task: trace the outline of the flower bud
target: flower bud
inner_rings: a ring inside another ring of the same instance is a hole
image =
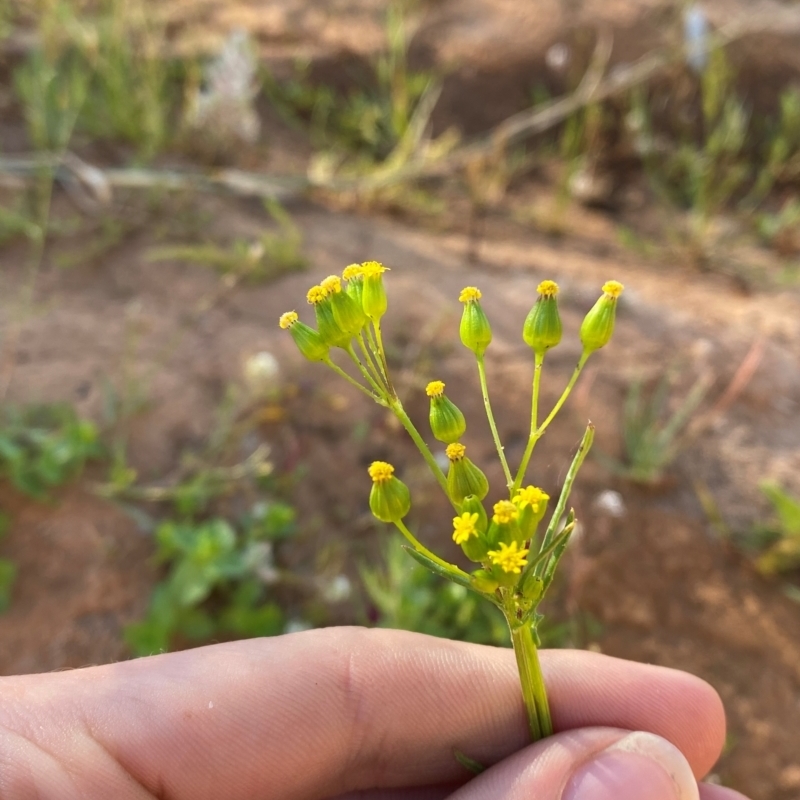
[[[323,286],[319,285],[311,288],[307,294],[307,302],[314,306],[318,330],[323,342],[330,347],[338,347],[347,348],[352,336],[341,328],[336,321],[329,292]]]
[[[486,558],[488,549],[485,537],[487,526],[487,515],[482,503],[477,497],[471,495],[465,499],[461,507],[461,515],[453,519],[454,529],[453,538],[456,543],[461,545],[463,551],[468,558],[475,562],[483,562]]]
[[[492,565],[492,576],[496,578],[501,585],[513,585],[517,580],[516,576],[520,574],[527,562],[528,549],[520,546],[518,542],[513,541],[509,544],[502,542],[498,545],[497,549],[489,550],[488,557]]]
[[[460,504],[470,495],[475,495],[480,501],[488,494],[489,488],[488,480],[482,471],[465,456],[465,448],[463,444],[453,443],[446,448],[446,454],[450,462],[447,478],[447,487],[450,498],[455,504]]]
[[[537,355],[542,356],[549,349],[558,345],[562,337],[562,325],[559,314],[556,296],[559,288],[555,282],[547,280],[540,283],[537,289],[539,295],[536,302],[526,318],[523,329],[523,339],[534,351]]]
[[[296,312],[292,311],[282,315],[279,322],[281,329],[287,329],[304,357],[311,361],[326,361],[329,357],[329,346],[324,343],[318,332],[314,330],[300,321]]]
[[[364,284],[363,267],[359,264],[351,264],[343,270],[342,276],[342,280],[346,282],[346,292],[357,304],[363,310],[363,292]]]
[[[608,281],[602,286],[603,294],[587,314],[582,323],[580,331],[580,337],[585,353],[590,353],[605,346],[613,335],[615,320],[617,300],[624,288],[618,281]]]
[[[463,414],[454,403],[444,395],[445,384],[440,381],[433,381],[427,385],[426,392],[430,399],[429,421],[432,432],[436,439],[447,444],[457,442],[463,435],[466,429],[466,422]]]
[[[550,498],[541,488],[530,485],[519,490],[512,498],[512,502],[520,511],[518,520],[522,542],[535,538],[537,528],[546,513],[547,503]]]
[[[541,598],[544,591],[544,584],[542,578],[538,577],[532,569],[525,577],[520,587],[524,599],[535,606]]]
[[[374,516],[382,522],[397,522],[407,515],[410,509],[410,493],[408,487],[393,475],[395,469],[392,465],[385,462],[376,461],[371,464],[368,471],[373,483],[369,500],[370,508]]]
[[[497,580],[486,569],[479,569],[471,574],[471,583],[476,590],[487,594],[491,594],[498,588],[499,584]]]
[[[332,275],[322,281],[321,286],[328,293],[335,322],[340,329],[352,337],[357,335],[366,323],[367,318],[360,304],[342,290],[341,281],[338,276]]]
[[[515,542],[522,544],[524,540],[520,533],[519,520],[520,512],[515,504],[507,500],[502,500],[494,505],[492,518],[487,531],[487,539],[490,546],[496,547],[502,543],[508,544]]]
[[[388,302],[381,274],[388,269],[377,261],[371,261],[362,263],[363,284],[362,295],[362,307],[367,317],[374,323],[378,322],[385,313],[388,306]]]
[[[483,355],[492,339],[492,333],[488,319],[480,305],[481,292],[475,287],[465,287],[460,294],[459,299],[464,305],[460,327],[460,336],[463,344],[474,352],[479,357]]]

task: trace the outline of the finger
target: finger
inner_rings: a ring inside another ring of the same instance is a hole
[[[22,726],[29,741],[71,768],[92,798],[90,781],[100,770],[98,751],[112,757],[122,775],[155,794],[175,798],[280,796],[286,800],[332,796],[348,791],[382,787],[424,786],[465,780],[469,776],[453,757],[454,748],[486,765],[495,763],[529,742],[514,657],[510,651],[454,642],[398,631],[327,629],[277,638],[230,643],[184,652],[48,676],[27,676],[0,681],[0,725]],[[706,683],[683,673],[576,651],[556,651],[541,654],[557,730],[598,725],[655,732],[683,750],[699,777],[707,771],[721,750],[725,719],[717,695]],[[7,765],[24,780],[25,761]],[[64,737],[62,731],[78,729],[76,736]],[[103,779],[116,774],[112,764]]]
[[[698,787],[690,766],[679,749],[664,739],[651,733],[622,731],[604,728],[587,728],[559,734],[522,750],[487,771],[452,795],[449,800],[528,800],[532,797],[542,800],[690,800],[699,800]]]
[[[701,800],[747,800],[749,799],[737,791],[729,788],[707,784],[701,784],[700,789],[700,796]]]

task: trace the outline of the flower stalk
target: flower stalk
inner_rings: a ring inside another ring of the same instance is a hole
[[[510,469],[491,405],[486,370],[486,354],[492,342],[492,329],[480,302],[482,295],[477,287],[465,287],[458,298],[463,305],[459,337],[476,359],[484,408],[506,483],[507,499],[499,499],[488,512],[484,502],[491,490],[486,475],[466,454],[467,418],[445,392],[445,383],[435,378],[427,384],[430,429],[434,439],[446,444],[447,474],[408,415],[392,383],[380,324],[389,304],[382,278],[387,268],[373,261],[348,266],[340,277],[330,276],[309,291],[307,299],[314,309],[318,330],[303,324],[294,310],[283,315],[280,321],[307,360],[324,363],[363,394],[390,411],[408,433],[455,512],[451,539],[474,568],[467,572],[423,545],[405,522],[413,506],[410,490],[396,475],[391,463],[375,461],[368,470],[373,483],[369,498],[370,509],[377,519],[394,525],[408,542],[407,553],[434,573],[467,588],[499,608],[508,622],[532,741],[536,741],[554,733],[537,647],[538,607],[550,585],[576,525],[575,513],[566,509],[572,486],[593,442],[594,428],[590,422],[571,464],[543,535],[536,533],[547,512],[549,495],[536,485],[523,486],[534,447],[566,403],[589,357],[612,337],[621,284],[610,280],[581,325],[582,355],[560,398],[540,424],[539,400],[545,354],[562,340],[562,327],[557,304],[558,285],[551,280],[539,283],[536,301],[523,325],[522,338],[533,350],[530,432],[525,450],[515,475]],[[344,350],[364,382],[345,372],[332,358],[335,351]]]

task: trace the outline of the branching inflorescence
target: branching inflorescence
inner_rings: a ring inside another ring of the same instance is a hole
[[[551,411],[539,422],[539,393],[545,354],[562,340],[562,327],[557,304],[558,284],[548,279],[539,284],[537,299],[523,325],[523,338],[533,351],[533,371],[530,434],[521,462],[514,474],[509,467],[491,408],[484,358],[492,339],[491,326],[480,302],[482,293],[475,287],[465,287],[458,298],[463,305],[460,340],[475,355],[486,414],[506,480],[507,498],[493,504],[491,515],[483,504],[490,488],[484,472],[468,458],[462,439],[466,429],[465,416],[445,393],[445,383],[435,379],[425,388],[430,401],[429,425],[433,436],[445,445],[448,467],[446,475],[406,412],[392,384],[382,339],[381,320],[388,307],[383,278],[386,267],[375,261],[348,266],[341,276],[329,276],[306,295],[316,314],[316,329],[302,323],[294,310],[280,317],[280,328],[287,329],[305,358],[323,363],[363,393],[392,412],[408,432],[455,511],[452,539],[478,567],[469,573],[437,555],[420,543],[403,521],[411,509],[411,494],[390,463],[374,462],[368,470],[373,483],[368,503],[376,519],[395,525],[409,542],[408,553],[437,574],[471,589],[501,609],[509,625],[533,741],[552,734],[553,728],[537,652],[538,606],[547,591],[576,524],[574,510],[565,511],[572,484],[593,442],[594,426],[589,423],[566,476],[556,506],[543,533],[538,531],[547,511],[549,495],[534,485],[523,486],[530,459],[536,444],[565,403],[590,355],[608,343],[613,333],[617,301],[624,287],[616,281],[607,282],[599,299],[585,317],[579,331],[583,352],[565,389]],[[361,379],[355,379],[331,359],[332,349],[344,350]]]

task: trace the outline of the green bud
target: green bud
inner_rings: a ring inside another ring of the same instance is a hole
[[[488,481],[484,473],[465,456],[465,446],[459,443],[451,443],[445,450],[450,463],[447,478],[447,487],[449,496],[454,503],[461,504],[470,495],[475,495],[480,501],[488,494],[489,488]]]
[[[463,344],[478,356],[482,356],[492,340],[492,334],[489,322],[479,302],[482,293],[475,287],[465,287],[461,293],[459,299],[464,305],[460,327],[460,336]]]
[[[580,337],[585,353],[590,353],[605,346],[610,340],[613,334],[615,322],[617,299],[623,290],[623,285],[615,281],[607,281],[603,287],[603,294],[587,314],[582,323],[580,331]]]
[[[532,604],[538,603],[542,596],[544,589],[544,585],[543,580],[539,577],[531,570],[524,578],[519,588],[525,599]]]
[[[367,318],[360,304],[356,303],[354,299],[342,291],[339,291],[331,294],[331,304],[335,321],[340,329],[354,337],[360,332],[366,323]]]
[[[375,261],[362,263],[363,276],[362,307],[367,317],[374,323],[380,320],[387,310],[388,304],[387,297],[383,283],[382,274],[387,268]]]
[[[491,594],[498,588],[499,584],[497,580],[493,577],[491,573],[484,569],[475,570],[471,575],[471,583],[476,590],[487,594]]]
[[[541,356],[549,349],[558,345],[562,337],[562,324],[559,314],[556,296],[558,292],[558,285],[552,281],[543,281],[538,287],[539,297],[526,318],[523,329],[523,340],[534,350],[537,355]]]
[[[324,343],[319,333],[303,323],[299,321],[297,313],[292,311],[282,315],[279,322],[281,329],[287,329],[304,357],[311,361],[326,361],[329,357],[329,346]]]
[[[474,528],[475,534],[467,538],[459,537],[459,542],[466,557],[475,562],[483,562],[486,558],[488,550],[486,539],[486,532],[488,520],[486,512],[481,501],[475,495],[469,495],[460,506],[462,516],[467,513],[474,522]],[[455,526],[459,518],[455,518],[453,522]],[[457,534],[454,534],[454,539],[457,539]]]
[[[454,403],[444,395],[445,384],[440,381],[431,381],[426,388],[426,392],[430,399],[429,421],[433,434],[438,440],[448,444],[457,442],[463,435],[466,429],[466,421],[463,414]]]
[[[368,471],[373,482],[369,500],[370,508],[374,516],[382,522],[397,522],[407,515],[411,505],[409,489],[405,484],[394,476],[394,467],[386,462],[377,461],[372,463]]]
[[[519,523],[520,512],[516,505],[507,500],[502,500],[494,505],[492,518],[487,531],[487,538],[489,546],[496,548],[500,543],[509,544],[515,541],[521,544],[524,540],[521,534]]]
[[[534,539],[537,528],[546,513],[547,505],[550,498],[542,489],[534,486],[528,486],[519,490],[511,500],[519,510],[518,522],[520,531],[520,543]]]

